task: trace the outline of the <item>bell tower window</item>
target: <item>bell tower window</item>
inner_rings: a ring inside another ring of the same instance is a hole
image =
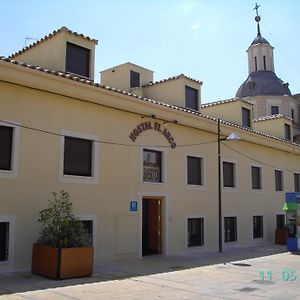
[[[264,70],[266,70],[266,56],[263,56],[263,60]]]
[[[255,67],[255,71],[257,71],[257,57],[255,55],[254,59]]]

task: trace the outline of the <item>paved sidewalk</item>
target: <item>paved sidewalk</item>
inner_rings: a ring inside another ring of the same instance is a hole
[[[221,254],[214,252],[199,254],[192,254],[180,256],[156,256],[148,257],[138,260],[130,260],[97,264],[94,269],[93,277],[56,281],[26,273],[0,274],[0,299],[56,299],[60,300],[73,299],[200,299],[300,299],[300,255],[285,252],[285,246],[270,245],[258,247],[226,250]]]

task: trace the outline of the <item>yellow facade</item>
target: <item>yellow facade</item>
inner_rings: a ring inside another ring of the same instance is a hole
[[[0,223],[10,223],[8,258],[0,263],[0,271],[30,269],[32,244],[36,241],[39,231],[38,212],[45,207],[52,191],[64,190],[70,193],[76,215],[83,220],[91,220],[93,224],[93,240],[96,261],[143,257],[143,235],[143,200],[157,200],[161,212],[160,253],[165,255],[180,254],[188,252],[214,251],[218,249],[217,121],[214,117],[175,106],[113,90],[90,81],[43,71],[2,58],[0,62],[0,108],[0,126],[13,126],[14,132],[12,171],[0,170]],[[284,193],[294,191],[294,173],[300,173],[300,147],[296,144],[240,127],[238,116],[235,123],[221,122],[222,138],[233,132],[240,137],[241,141],[222,141],[221,146],[222,161],[234,164],[234,187],[223,187],[223,217],[235,217],[237,221],[237,240],[232,242],[223,241],[224,247],[241,247],[273,242],[277,214],[281,214],[284,201]],[[66,136],[76,137],[91,140],[93,145],[92,162],[92,177],[64,175],[64,140]],[[160,151],[162,157],[161,168],[161,182],[145,182],[143,175],[143,149]],[[204,221],[203,246],[188,247],[188,219],[200,219]],[[187,157],[202,158],[202,182],[198,185],[188,184],[187,173]],[[263,237],[253,239],[253,216],[263,216]],[[251,170],[252,166],[261,167],[261,190],[252,189]],[[274,170],[283,171],[283,191],[275,191]],[[181,86],[190,80],[182,78],[171,82]],[[137,201],[137,211],[130,211],[131,201]],[[237,108],[236,115],[242,112]]]

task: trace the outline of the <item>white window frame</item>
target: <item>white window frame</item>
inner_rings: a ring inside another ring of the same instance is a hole
[[[237,191],[238,189],[238,165],[237,161],[229,159],[223,158],[222,157],[221,166],[221,185],[223,190],[226,191]],[[223,162],[232,163],[234,166],[234,183],[234,187],[224,187],[223,164]]]
[[[263,191],[263,169],[261,165],[257,165],[251,164],[250,167],[250,187],[252,192],[259,193]],[[260,168],[260,184],[261,188],[259,189],[253,189],[252,184],[252,167],[255,167]]]
[[[70,183],[97,184],[99,175],[99,142],[95,142],[99,140],[98,136],[82,133],[65,130],[61,130],[60,147],[60,155],[59,178],[60,183]],[[85,139],[92,141],[92,176],[90,177],[70,175],[64,175],[64,151],[65,137],[71,137]]]
[[[0,215],[0,222],[5,222],[9,223],[9,244],[8,260],[4,261],[0,261],[0,267],[3,265],[7,265],[11,268],[12,267],[14,263],[15,243],[15,225],[16,219],[15,215]]]
[[[190,152],[186,152],[185,155],[185,187],[186,189],[195,190],[205,190],[205,180],[206,176],[205,167],[205,159],[203,155],[198,153]],[[200,158],[202,163],[201,176],[202,180],[202,184],[200,185],[196,185],[188,184],[188,166],[187,159],[188,161],[188,156],[193,157]]]
[[[18,174],[19,149],[20,129],[17,122],[9,121],[5,122],[6,120],[3,122],[0,121],[0,125],[3,126],[13,128],[12,149],[11,166],[11,170],[1,170],[0,168],[0,179],[13,179],[17,178]]]
[[[264,241],[265,241],[266,235],[266,222],[264,213],[259,212],[257,213],[252,214],[251,219],[251,234],[253,243],[260,243]],[[256,216],[262,216],[263,218],[263,237],[261,238],[254,238],[254,231],[253,233],[254,226],[253,217],[255,217]],[[275,223],[276,221],[276,215],[275,217]]]
[[[160,148],[156,147],[149,147],[143,146],[145,147],[141,147],[140,152],[140,183],[148,185],[148,184],[161,185],[165,185],[167,181],[166,162],[166,151]],[[143,166],[144,161],[143,158],[143,154],[144,150],[151,150],[161,152],[162,157],[161,158],[162,162],[161,163],[161,169],[162,167],[161,174],[161,182],[150,182],[144,181],[143,174],[143,170],[144,164]]]
[[[196,252],[200,251],[207,250],[208,245],[207,244],[207,218],[205,214],[187,214],[185,220],[185,236],[186,244],[185,242],[186,248],[186,252]],[[196,219],[199,218],[203,218],[204,232],[204,244],[200,246],[198,246],[188,247],[188,219]]]

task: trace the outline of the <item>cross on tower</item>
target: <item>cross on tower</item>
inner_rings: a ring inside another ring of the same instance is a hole
[[[256,3],[255,8],[254,6],[253,10],[256,10],[256,14],[258,17],[258,8],[261,6]]]

